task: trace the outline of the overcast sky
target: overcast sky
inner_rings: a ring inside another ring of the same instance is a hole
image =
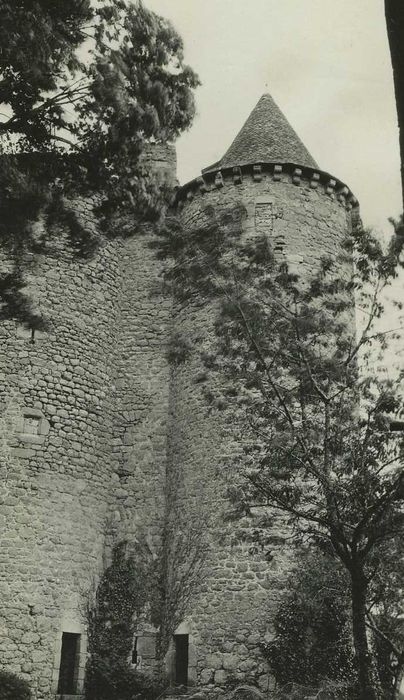
[[[202,168],[222,156],[262,94],[270,92],[321,168],[331,173],[347,183],[359,199],[364,223],[388,231],[387,217],[399,215],[400,207],[400,190],[397,119],[395,109],[391,67],[383,11],[383,0],[261,0],[144,0],[147,6],[171,20],[184,39],[186,60],[198,73],[203,84],[196,93],[197,116],[190,131],[177,142],[179,179],[183,183],[197,176]]]

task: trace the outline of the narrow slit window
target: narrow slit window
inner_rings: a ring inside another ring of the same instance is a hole
[[[188,686],[188,672],[189,650],[189,636],[186,634],[174,635],[175,649],[175,684],[181,686]]]
[[[134,636],[132,652],[132,665],[137,665],[139,660],[138,655],[138,637]]]
[[[80,634],[69,633],[63,632],[59,673],[58,690],[58,694],[63,695],[74,695],[76,691],[79,662],[80,644]]]

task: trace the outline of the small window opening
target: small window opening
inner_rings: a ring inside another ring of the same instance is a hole
[[[23,433],[30,435],[38,435],[39,431],[39,426],[40,420],[38,417],[26,415],[24,417],[23,429]]]
[[[132,655],[132,659],[131,661],[132,665],[137,665],[139,660],[138,655],[138,638],[139,637],[135,636],[133,642]]]
[[[255,228],[257,233],[264,236],[270,235],[273,230],[273,207],[271,202],[261,202],[255,204]]]
[[[75,694],[77,681],[79,662],[80,642],[81,634],[76,634],[63,632],[62,637],[61,657],[60,662],[58,688],[58,694],[63,695],[71,695]]]
[[[274,253],[277,254],[281,254],[284,252],[285,244],[285,240],[284,236],[278,236],[275,238],[274,245]]]
[[[390,431],[400,432],[404,432],[404,420],[394,420],[390,422]]]
[[[185,634],[180,635],[174,635],[175,651],[175,682],[177,685],[188,686],[188,671],[189,649],[189,635]]]

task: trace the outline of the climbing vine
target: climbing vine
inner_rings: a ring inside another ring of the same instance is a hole
[[[98,586],[95,603],[88,611],[89,660],[86,668],[85,696],[86,700],[150,700],[156,696],[158,690],[151,680],[131,666],[130,661],[137,618],[154,597],[152,592],[156,563],[152,559],[149,552],[139,546],[128,555],[126,542],[122,542],[114,547],[111,565],[106,569]]]

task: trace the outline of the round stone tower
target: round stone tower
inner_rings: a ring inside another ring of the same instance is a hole
[[[112,540],[144,539],[151,549],[160,549],[164,522],[165,457],[169,372],[165,356],[166,339],[171,320],[171,303],[155,291],[160,268],[145,233],[112,240],[101,236],[97,230],[92,201],[75,200],[65,203],[88,236],[100,238],[100,244],[91,257],[80,256],[66,226],[57,226],[44,252],[26,255],[23,264],[27,295],[48,325],[40,332],[9,317],[0,324],[0,474],[0,535],[0,646],[1,666],[28,679],[34,700],[54,699],[56,694],[79,697],[83,686],[87,640],[87,609],[106,562]],[[151,166],[175,181],[175,149],[155,144],[148,155]],[[0,255],[0,272],[10,272],[15,262],[2,251]],[[36,223],[38,236],[45,233],[45,220]]]
[[[171,618],[174,632],[166,659],[168,672],[176,682],[187,682],[209,687],[224,685],[232,677],[259,684],[265,690],[272,684],[259,651],[259,645],[271,631],[271,622],[288,567],[289,555],[285,541],[288,531],[281,519],[275,519],[271,533],[270,552],[252,553],[239,536],[242,529],[251,526],[244,521],[237,524],[226,521],[227,506],[226,493],[231,480],[231,436],[226,440],[220,427],[220,414],[209,413],[201,385],[201,367],[198,348],[211,327],[215,311],[195,303],[174,310],[174,331],[191,337],[196,348],[187,359],[172,370],[168,459],[168,533],[167,537],[168,589],[167,618]],[[246,235],[266,235],[276,254],[288,261],[289,268],[304,276],[315,269],[322,255],[336,253],[358,217],[357,201],[344,183],[320,169],[270,96],[264,95],[221,160],[203,170],[201,175],[178,190],[176,201],[185,229],[190,232],[205,225],[208,210],[218,213],[232,210],[241,204],[248,214],[244,224]],[[223,468],[227,455],[230,468]]]

